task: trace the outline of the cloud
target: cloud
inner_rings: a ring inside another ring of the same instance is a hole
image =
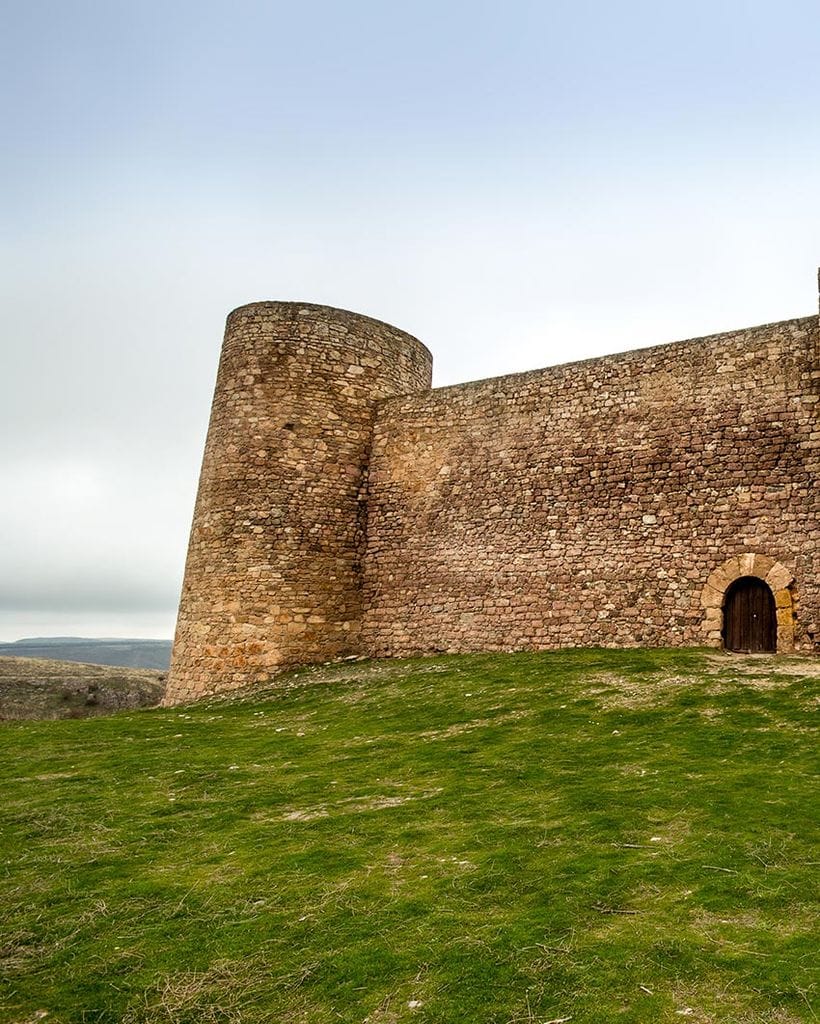
[[[3,542],[0,546],[0,611],[173,612],[177,599],[185,530],[183,510],[163,492],[167,466],[151,472],[138,457],[130,468],[66,456],[22,461],[18,458],[2,465],[6,499],[0,507]],[[157,489],[165,500],[145,500],[148,488]]]

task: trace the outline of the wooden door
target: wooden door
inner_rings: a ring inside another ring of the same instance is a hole
[[[732,584],[727,593],[724,608],[724,645],[728,650],[751,653],[776,651],[776,621],[774,597],[766,583],[755,577],[741,577]]]

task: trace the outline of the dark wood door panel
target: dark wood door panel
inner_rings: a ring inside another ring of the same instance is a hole
[[[776,621],[774,597],[766,583],[755,577],[742,577],[734,582],[727,593],[724,608],[724,644],[727,649],[740,652],[774,652],[776,648]]]

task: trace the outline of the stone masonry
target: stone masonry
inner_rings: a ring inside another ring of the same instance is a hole
[[[228,318],[192,531],[167,699],[171,703],[264,680],[282,667],[360,654],[372,656],[584,646],[721,646],[723,597],[734,579],[752,575],[765,580],[777,603],[777,650],[815,650],[820,642],[820,437],[820,326],[813,316],[526,373],[430,390],[431,356],[417,340],[379,321],[323,306],[269,302],[239,308]]]
[[[309,304],[264,302],[239,308],[228,316],[195,510],[168,687],[171,702],[241,685],[269,675],[280,666],[338,658],[361,651],[362,579],[368,508],[366,483],[373,427],[378,401],[388,396],[430,389],[432,360],[429,351],[411,336],[367,317]]]

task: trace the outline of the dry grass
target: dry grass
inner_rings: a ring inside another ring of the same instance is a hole
[[[165,673],[146,669],[134,669],[32,658],[2,656],[0,660],[0,720],[52,719],[89,717],[132,708],[157,705],[163,697],[165,686]]]

